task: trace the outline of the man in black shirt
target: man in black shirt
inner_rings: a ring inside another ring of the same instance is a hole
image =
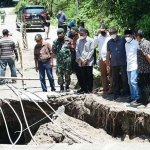
[[[44,18],[45,33],[45,40],[47,40],[49,35],[50,27],[50,16],[48,14],[48,10],[45,17]]]

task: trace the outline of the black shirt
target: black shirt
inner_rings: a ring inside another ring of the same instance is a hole
[[[50,26],[50,22],[46,22],[46,20],[50,20],[50,17],[48,15],[44,17],[44,26],[49,27]]]

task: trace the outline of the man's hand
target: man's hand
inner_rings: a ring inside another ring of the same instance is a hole
[[[40,71],[39,70],[38,67],[35,67],[36,72]]]
[[[50,62],[50,66],[52,69],[53,65],[53,62]]]
[[[101,29],[98,29],[95,33],[95,35],[99,35],[101,33]]]
[[[87,60],[86,59],[82,59],[81,64],[82,62],[82,66],[86,66],[87,64]]]
[[[14,59],[18,61],[18,57],[14,57],[16,58]]]
[[[107,73],[110,73],[110,67],[111,66],[107,65]]]

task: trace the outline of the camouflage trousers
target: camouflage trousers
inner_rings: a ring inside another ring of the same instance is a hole
[[[5,16],[0,16],[1,18],[1,23],[4,23],[5,21]]]
[[[58,84],[61,85],[65,83],[66,84],[66,85],[70,85],[71,79],[70,77],[71,73],[71,61],[67,61],[69,62],[57,62],[57,66],[56,73],[58,77]],[[65,82],[64,81],[64,75],[65,77]]]

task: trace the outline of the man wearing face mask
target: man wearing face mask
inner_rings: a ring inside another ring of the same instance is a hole
[[[126,57],[125,45],[126,41],[125,38],[118,35],[117,36],[117,31],[115,27],[111,27],[109,31],[111,38],[108,42],[107,45],[107,52],[106,59],[107,71],[110,72],[110,65],[112,70],[113,86],[114,100],[118,100],[119,96],[125,96],[127,99],[129,96],[127,75],[126,66],[127,66]],[[120,87],[120,82],[119,78],[121,73],[121,77],[123,84],[122,82],[123,86],[121,91]]]
[[[111,94],[112,92],[112,77],[110,73],[109,72],[110,82],[110,88],[108,85],[108,80],[107,75],[108,75],[107,71],[106,60],[107,47],[107,43],[111,38],[107,30],[107,26],[104,24],[102,24],[100,28],[101,29],[98,29],[95,35],[94,40],[94,45],[97,46],[98,44],[99,54],[99,66],[101,73],[101,78],[103,90],[100,92],[97,93],[100,94],[107,94],[105,93]]]
[[[79,65],[78,67],[78,63],[76,61],[76,51],[77,50],[73,51],[71,56],[72,58],[72,67],[73,71],[75,71],[78,81],[80,88],[77,92],[78,93],[82,92],[83,90],[83,84],[81,71]],[[80,37],[79,31],[78,27],[73,27],[72,26],[71,31],[73,38],[73,44],[76,49],[76,43],[77,41]]]
[[[130,89],[131,99],[129,101],[131,105],[135,103],[138,103],[139,102],[141,97],[140,98],[140,94],[137,80],[138,74],[137,56],[137,51],[139,47],[139,46],[136,40],[133,39],[133,34],[132,30],[125,30],[124,33],[126,41],[127,41],[125,45],[126,50],[127,62],[127,70],[128,82]]]
[[[92,38],[88,37],[88,30],[84,28],[81,28],[79,32],[80,33],[80,37],[77,41],[76,46],[76,58],[78,62],[78,64],[81,70],[83,84],[83,88],[80,92],[81,94],[86,93],[91,93],[93,88],[93,67],[94,59],[93,55],[94,51],[94,40]]]
[[[139,43],[139,48],[137,52],[138,71],[139,75],[138,76],[139,80],[138,81],[142,99],[141,100],[143,105],[142,105],[137,108],[142,108],[146,106],[147,104],[147,107],[150,107],[150,97],[149,99],[150,91],[150,41],[146,40],[144,37],[144,32],[142,30],[138,30],[135,34],[136,39]]]
[[[57,15],[58,23],[58,28],[64,28],[64,23],[66,22],[67,18],[65,13],[63,13],[61,8],[60,8]]]
[[[65,36],[65,32],[63,28],[59,28],[57,31],[58,38],[53,42],[52,50],[55,55],[56,55],[57,67],[57,71],[56,71],[58,78],[58,83],[60,86],[60,92],[63,92],[64,90],[64,82],[65,84],[65,89],[66,91],[70,91],[69,86],[71,81],[70,77],[71,73],[71,51],[74,51],[73,42],[73,40],[68,38],[69,37]],[[65,83],[64,80],[64,75],[65,77]]]

